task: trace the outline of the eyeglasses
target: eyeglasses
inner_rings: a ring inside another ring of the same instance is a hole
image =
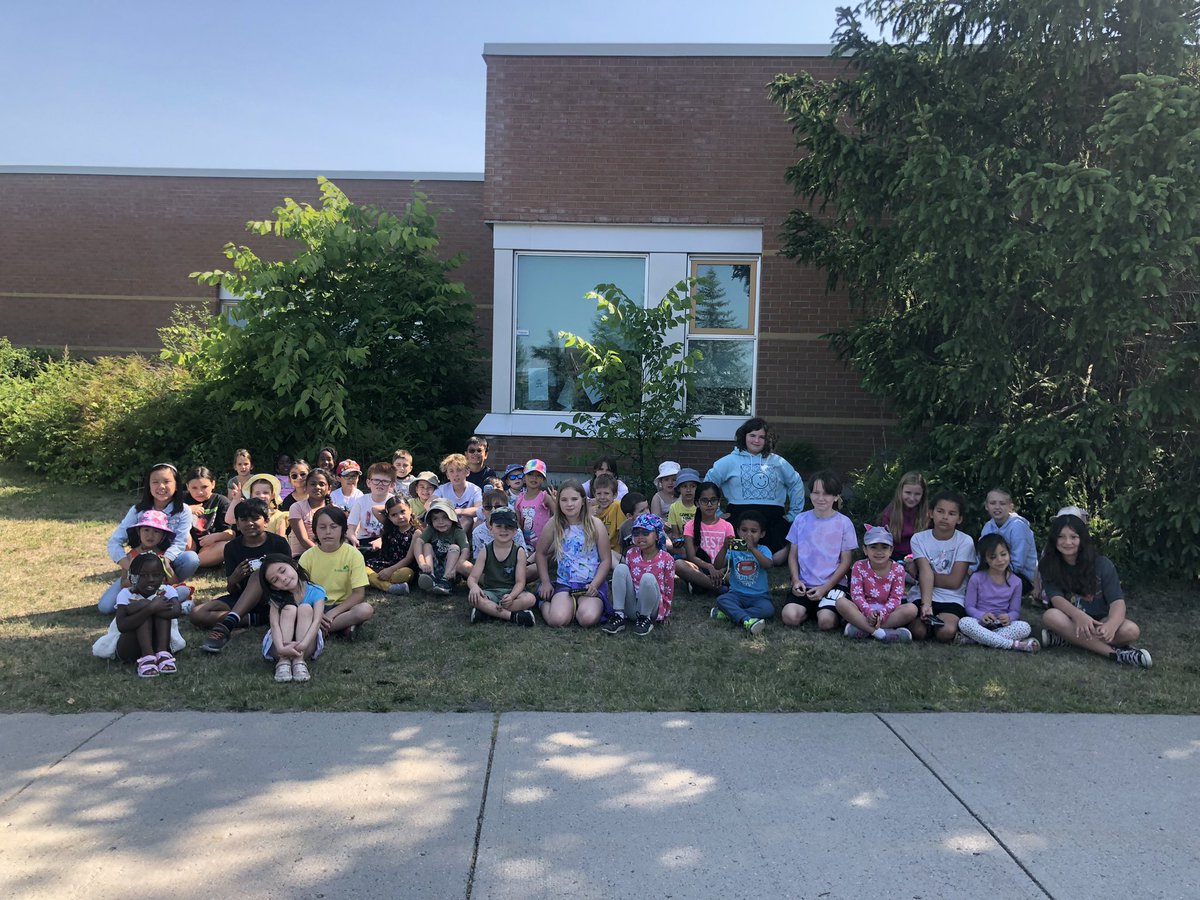
[[[719,503],[719,498],[712,497],[710,498],[698,498],[696,502],[700,504],[709,505],[714,505]]]
[[[383,478],[369,478],[368,482],[375,485],[384,486],[391,484],[393,482],[389,479]]]

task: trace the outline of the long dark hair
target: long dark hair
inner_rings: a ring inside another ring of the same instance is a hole
[[[136,511],[143,512],[154,508],[154,500],[150,487],[151,476],[157,471],[168,470],[173,474],[175,482],[175,490],[169,515],[178,514],[183,508],[184,504],[181,495],[182,489],[178,469],[172,464],[164,462],[155,465],[150,468],[144,477],[142,496],[135,505]]]
[[[980,564],[980,571],[990,571],[990,564],[987,558],[1001,546],[1010,551],[1010,562],[1004,573],[1006,585],[1010,582],[1010,578],[1012,574],[1011,557],[1011,549],[1003,536],[994,532],[980,538],[977,543],[976,550]]]
[[[302,583],[308,584],[312,582],[306,570],[295,560],[290,555],[279,553],[272,553],[264,555],[258,574],[262,596],[272,603],[277,607],[294,604],[295,600],[291,592],[277,590],[268,583],[266,575],[268,566],[275,564],[281,564],[291,567],[296,573]]]
[[[702,493],[707,490],[713,490],[716,494],[718,503],[718,507],[716,511],[718,519],[720,518],[720,507],[719,505],[723,498],[723,494],[720,488],[716,483],[708,481],[702,481],[697,486],[696,491],[694,496],[696,505],[695,512],[693,516],[693,535],[698,547],[701,533],[701,526],[702,522],[701,509],[699,499]]]
[[[761,454],[765,460],[773,452],[774,440],[768,422],[760,417],[753,417],[739,426],[735,433],[735,443],[738,448],[747,452],[746,441],[746,435],[753,431],[763,429],[767,437]]]
[[[1084,596],[1094,594],[1097,588],[1096,561],[1097,553],[1087,525],[1082,519],[1073,515],[1063,515],[1052,520],[1049,535],[1038,567],[1044,582],[1054,585],[1072,593]],[[1057,548],[1057,539],[1066,528],[1079,535],[1080,542],[1075,565],[1068,565]]]
[[[389,498],[384,505],[384,519],[382,524],[381,535],[386,540],[392,539],[392,535],[400,533],[398,527],[392,522],[388,513],[398,505],[402,505],[410,510],[410,518],[409,522],[410,530],[416,528],[411,516],[411,504],[408,497],[397,494]]]
[[[331,519],[335,525],[341,529],[341,537],[339,545],[346,542],[348,527],[348,518],[344,510],[327,503],[315,511],[312,518],[312,525],[314,537],[318,521],[323,517]]]

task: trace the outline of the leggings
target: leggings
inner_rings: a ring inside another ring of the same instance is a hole
[[[634,585],[630,568],[624,563],[620,563],[615,569],[612,581],[613,601],[614,610],[628,618],[632,618],[637,615],[643,615],[655,620],[659,609],[661,600],[658,583],[653,575],[648,572],[644,573],[638,585]]]
[[[964,617],[959,620],[959,631],[967,637],[979,644],[1000,649],[1011,649],[1014,641],[1023,640],[1029,637],[1031,633],[1031,626],[1024,621],[1016,620],[1007,625],[995,630],[987,628],[977,619],[970,617]]]

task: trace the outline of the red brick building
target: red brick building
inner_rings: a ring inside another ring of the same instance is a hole
[[[488,45],[485,174],[327,173],[355,201],[399,210],[411,195],[415,176],[436,205],[450,209],[440,224],[446,255],[464,250],[470,259],[458,273],[475,297],[491,358],[492,379],[478,431],[493,436],[493,459],[505,461],[539,455],[560,471],[578,450],[553,425],[592,402],[575,384],[576,361],[558,345],[558,330],[589,331],[595,307],[581,295],[600,281],[616,283],[632,297],[654,301],[689,274],[702,280],[694,317],[675,337],[704,352],[699,389],[689,401],[702,415],[701,438],[680,449],[680,461],[701,466],[727,451],[736,426],[752,413],[768,418],[782,439],[810,440],[845,467],[859,464],[887,443],[893,418],[863,391],[819,336],[846,323],[852,314],[844,297],[824,293],[825,275],[780,257],[778,231],[796,201],[783,178],[796,144],[780,110],[767,100],[766,86],[777,73],[802,69],[831,76],[839,66],[822,46]],[[283,196],[316,201],[315,173],[20,169],[0,169],[0,332],[17,344],[69,345],[82,354],[151,349],[174,304],[195,303],[217,309],[221,298],[187,278],[189,272],[225,265],[220,250],[226,241],[245,242],[267,254],[284,250],[244,234],[244,221],[266,217]]]

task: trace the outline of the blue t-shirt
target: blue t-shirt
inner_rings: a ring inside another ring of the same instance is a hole
[[[326,591],[319,585],[309,583],[307,586],[305,595],[302,601],[303,605],[315,606],[317,602],[326,598]]]
[[[744,596],[762,597],[768,594],[768,575],[752,552],[745,550],[727,550],[726,555],[729,577],[730,592]]]

